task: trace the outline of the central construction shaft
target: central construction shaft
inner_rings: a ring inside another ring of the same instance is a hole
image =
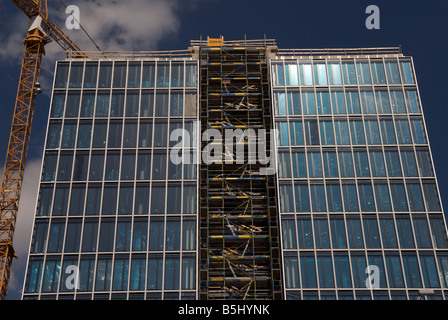
[[[266,47],[247,46],[241,47],[209,47],[200,47],[201,117],[202,149],[217,146],[216,150],[222,150],[222,157],[213,156],[213,163],[201,163],[200,240],[200,299],[214,300],[219,299],[281,299],[280,264],[275,179],[273,172],[266,174],[264,169],[273,165],[260,159],[255,151],[266,150],[273,160],[274,145],[271,136],[272,123]],[[210,138],[210,131],[214,136]]]

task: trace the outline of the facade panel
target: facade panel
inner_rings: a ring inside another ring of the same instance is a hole
[[[444,222],[412,60],[401,55],[396,57],[334,58],[288,58],[271,60],[273,96],[279,160],[278,181],[283,250],[283,262],[286,299],[416,299],[420,288],[433,288],[435,293],[427,299],[446,299],[446,273],[444,254],[437,240],[437,234],[444,232],[446,245],[446,228]],[[380,275],[374,291],[366,287],[366,281],[371,273],[365,273],[368,265],[376,267]]]

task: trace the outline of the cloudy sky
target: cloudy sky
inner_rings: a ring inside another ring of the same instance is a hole
[[[448,135],[448,127],[445,120],[448,115],[447,100],[444,96],[447,85],[448,64],[440,60],[440,53],[447,52],[448,47],[446,15],[448,2],[439,0],[424,1],[412,0],[377,1],[355,0],[274,1],[262,0],[130,0],[125,1],[109,0],[64,0],[67,5],[77,5],[80,9],[80,22],[103,50],[171,50],[186,49],[191,39],[223,36],[228,40],[250,39],[275,38],[280,48],[321,48],[403,46],[403,54],[413,56],[441,194],[446,208],[448,197],[448,175],[446,139]],[[51,91],[51,85],[55,60],[64,58],[64,54],[57,44],[53,43],[46,46],[47,54],[44,58],[40,83],[44,91],[37,101],[24,185],[14,246],[20,258],[14,262],[9,299],[20,298],[36,197]],[[0,164],[5,157],[23,51],[22,41],[27,27],[27,18],[11,1],[5,0],[0,5],[0,107],[3,112],[0,123]],[[67,30],[65,9],[58,0],[50,0],[50,19],[55,22],[84,50],[96,49],[81,30]],[[369,4],[376,4],[380,10],[380,30],[366,30],[365,21],[369,15],[364,12]]]

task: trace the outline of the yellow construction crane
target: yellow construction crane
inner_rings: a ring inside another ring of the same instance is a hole
[[[28,147],[33,117],[36,96],[41,90],[38,81],[40,71],[42,54],[45,54],[44,47],[51,40],[55,41],[66,51],[76,51],[80,57],[86,57],[85,53],[55,24],[48,20],[48,13],[47,0],[12,0],[30,19],[29,29],[24,40],[24,52],[10,135],[0,192],[0,300],[6,299],[12,261],[16,255],[13,248],[13,239],[18,209]]]

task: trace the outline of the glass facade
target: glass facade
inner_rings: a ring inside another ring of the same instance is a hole
[[[412,60],[399,54],[352,57],[275,57],[268,61],[273,122],[277,133],[276,143],[278,168],[276,178],[280,232],[283,298],[293,300],[326,299],[418,299],[421,288],[434,290],[426,299],[448,299],[448,251],[447,232]],[[200,238],[198,234],[199,188],[201,181],[196,160],[175,165],[169,155],[180,155],[199,160],[199,137],[196,131],[199,118],[199,60],[194,58],[129,59],[131,60],[66,60],[57,62],[33,231],[22,299],[124,299],[157,300],[198,299],[198,254]],[[366,288],[367,266],[375,267],[375,289]],[[171,135],[175,129],[184,129],[189,135],[181,141]],[[218,78],[224,88],[230,83]]]
[[[175,165],[169,160],[171,152],[182,152],[194,158],[197,154],[197,144],[192,127],[198,116],[197,61],[190,59],[171,59],[154,61],[59,61],[57,65],[36,215],[23,297],[29,299],[196,299],[197,255],[197,166],[194,162]],[[170,133],[176,129],[185,129],[190,135],[190,140],[170,140]],[[75,284],[73,268],[77,268],[79,282]]]
[[[429,288],[435,290],[427,299],[446,299],[448,295],[448,246],[445,225],[412,62],[409,57],[359,58],[293,59],[271,60],[272,86],[278,153],[278,179],[285,299],[416,299],[420,288]],[[378,266],[379,280],[374,291],[366,287],[368,265]]]

